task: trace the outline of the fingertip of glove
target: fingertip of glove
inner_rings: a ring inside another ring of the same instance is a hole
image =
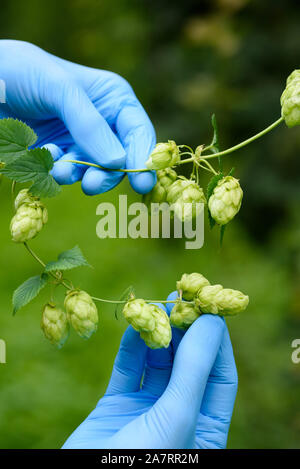
[[[50,143],[43,145],[42,148],[47,149],[51,154],[54,161],[57,161],[63,154],[63,150],[57,146],[58,145],[51,143]]]
[[[54,165],[50,173],[59,185],[68,185],[73,183],[74,182],[74,168],[72,164],[64,162],[59,160]]]
[[[122,173],[112,172],[107,172],[93,168],[89,168],[86,172],[82,180],[82,189],[85,194],[89,196],[97,195],[105,192],[113,188],[122,179],[123,175]]]
[[[151,171],[147,172],[139,173],[129,175],[130,182],[132,187],[137,193],[141,194],[145,194],[151,191],[154,186],[156,182],[156,173],[152,171],[150,172]]]

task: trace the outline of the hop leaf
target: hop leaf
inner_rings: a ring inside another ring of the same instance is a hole
[[[48,272],[60,270],[67,270],[72,269],[79,266],[89,266],[88,262],[83,255],[80,248],[76,246],[69,250],[62,252],[58,257],[58,261],[51,261],[47,264],[45,268],[45,272]]]
[[[35,144],[37,137],[33,130],[23,122],[9,118],[7,119],[0,119],[0,161],[7,163],[12,163],[13,161],[21,156],[25,155],[27,148]]]
[[[37,296],[42,289],[46,286],[48,279],[48,274],[43,274],[39,276],[32,277],[27,280],[16,289],[13,295],[13,315],[22,307],[26,305]]]
[[[49,173],[53,166],[53,160],[50,152],[46,149],[37,148],[33,150],[27,151],[19,158],[6,164],[0,171],[9,178],[18,182],[27,182],[32,180],[33,184],[30,188],[30,192],[33,196],[44,197],[51,197],[56,195],[61,191],[60,187]]]

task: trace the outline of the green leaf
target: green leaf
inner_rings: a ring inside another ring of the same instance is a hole
[[[31,128],[21,121],[10,118],[6,119],[0,119],[0,160],[5,163],[9,162],[10,163],[19,157],[25,154],[27,149],[35,143],[37,139],[37,136]]]
[[[224,177],[223,173],[219,173],[215,175],[210,179],[210,180],[207,187],[207,201],[208,201],[212,194],[214,189],[217,185],[219,180],[223,178]]]
[[[49,272],[61,270],[67,270],[72,269],[76,267],[83,266],[90,266],[77,245],[75,247],[69,250],[65,251],[58,255],[58,261],[52,261],[46,264],[45,272]]]
[[[56,195],[61,191],[60,187],[49,173],[53,166],[53,160],[50,152],[46,149],[35,148],[35,149],[26,151],[24,155],[5,165],[0,171],[2,173],[11,179],[21,183],[31,181],[34,183],[30,188],[32,195],[40,197],[51,197]]]
[[[130,286],[129,287],[125,289],[125,290],[121,296],[119,301],[123,302],[127,302],[132,296],[135,296],[134,286]],[[124,307],[124,303],[119,303],[116,305],[115,312],[115,317],[117,320],[119,316],[121,311]]]
[[[22,307],[26,305],[39,294],[40,291],[44,288],[47,283],[48,279],[48,275],[43,273],[42,275],[36,276],[30,278],[17,288],[13,294],[13,315],[15,315],[18,310]]]
[[[207,203],[212,194],[214,189],[217,185],[218,181],[223,178],[223,173],[218,173],[218,174],[213,176],[210,180],[207,187]],[[208,217],[211,230],[215,225],[216,223],[215,221],[212,217],[208,207]]]
[[[218,152],[219,150],[219,136],[217,122],[215,114],[213,114],[211,118],[211,120],[214,132],[213,137],[211,144]]]
[[[219,134],[217,122],[215,114],[213,114],[211,120],[214,132],[212,141],[211,143],[212,147],[211,149],[212,153],[216,153],[220,152],[219,138]],[[221,173],[223,170],[223,165],[222,158],[218,156],[219,170]]]
[[[227,225],[221,225],[220,230],[220,247],[222,247],[223,243],[224,236],[225,230]]]

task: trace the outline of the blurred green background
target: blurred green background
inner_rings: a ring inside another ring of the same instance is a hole
[[[207,231],[204,247],[197,251],[186,251],[183,240],[99,240],[96,236],[96,207],[100,201],[116,201],[119,193],[128,193],[130,200],[139,200],[125,181],[111,193],[92,198],[83,195],[79,185],[67,187],[59,198],[47,202],[50,223],[32,244],[44,260],[52,260],[61,251],[79,244],[94,268],[74,271],[70,276],[75,284],[98,296],[116,299],[129,284],[134,284],[139,296],[165,298],[183,272],[200,271],[213,282],[244,291],[250,295],[251,301],[248,309],[242,316],[228,320],[239,373],[239,390],[228,442],[230,448],[300,448],[300,415],[299,402],[300,366],[291,362],[291,341],[300,336],[300,239],[299,128],[289,130],[283,125],[262,140],[224,159],[225,170],[235,166],[245,194],[241,213],[228,228],[223,248],[219,249],[217,231]],[[280,116],[279,100],[287,75],[299,65],[300,48],[299,37],[300,8],[297,1],[287,0],[267,1],[227,0],[171,2],[164,0],[114,0],[55,0],[48,2],[37,0],[1,0],[0,37],[25,40],[72,61],[117,72],[129,80],[153,121],[159,140],[172,139],[195,146],[211,139],[210,116],[214,111],[218,118],[222,149],[236,143],[262,129]],[[113,307],[100,306],[101,324],[98,333],[86,343],[73,334],[63,349],[58,352],[45,341],[39,328],[42,302],[48,300],[49,290],[13,318],[11,312],[11,293],[21,282],[39,272],[39,268],[23,249],[10,241],[8,226],[12,213],[9,182],[5,180],[1,187],[1,220],[0,243],[1,274],[0,291],[1,300],[0,337],[7,342],[7,365],[0,365],[0,448],[58,448],[76,426],[84,419],[104,392],[125,324],[115,320]]]

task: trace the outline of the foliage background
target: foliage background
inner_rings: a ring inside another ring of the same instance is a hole
[[[128,192],[130,200],[137,200],[126,182],[109,194],[92,198],[82,195],[79,185],[66,188],[60,198],[48,202],[50,221],[42,234],[32,243],[44,259],[54,259],[57,253],[78,243],[95,268],[73,271],[72,280],[83,288],[108,298],[118,297],[129,284],[134,284],[139,295],[164,298],[171,291],[182,272],[200,271],[213,281],[248,292],[251,299],[249,309],[242,317],[228,320],[239,372],[239,390],[229,438],[229,448],[299,448],[300,419],[299,400],[300,366],[291,362],[291,341],[299,336],[300,314],[299,284],[300,276],[299,154],[300,138],[299,128],[289,130],[282,126],[266,138],[224,160],[227,169],[235,165],[245,194],[242,210],[227,232],[223,249],[219,253],[217,232],[207,233],[204,248],[196,252],[183,250],[183,241],[145,240],[99,240],[96,236],[96,207],[101,200],[116,200],[119,192]],[[287,75],[299,65],[299,31],[300,11],[298,1],[227,0],[171,2],[164,0],[101,0],[54,0],[50,2],[35,0],[1,0],[0,37],[26,40],[72,61],[115,71],[128,79],[154,122],[159,140],[171,138],[195,146],[211,138],[210,115],[215,111],[221,130],[221,143],[224,148],[251,135],[276,119],[280,113],[279,98]],[[13,318],[11,314],[11,293],[24,279],[37,273],[38,268],[24,250],[10,241],[8,226],[12,211],[8,181],[1,186],[0,276],[0,336],[7,342],[7,365],[0,365],[0,448],[57,448],[91,410],[105,390],[114,358],[125,323],[115,321],[111,307],[101,307],[101,326],[98,333],[86,343],[73,335],[62,351],[56,351],[44,340],[39,328],[41,299],[36,300]]]

